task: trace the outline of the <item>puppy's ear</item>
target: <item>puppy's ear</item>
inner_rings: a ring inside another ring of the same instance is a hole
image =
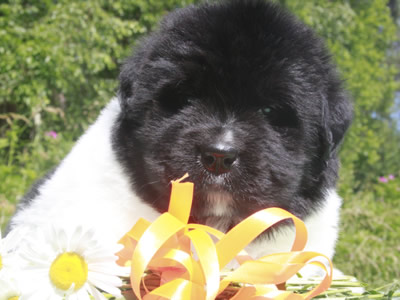
[[[335,98],[334,100],[326,101],[326,100],[322,102],[322,130],[321,134],[323,149],[323,160],[327,163],[332,158],[336,158],[339,146],[343,139],[345,134],[351,123],[353,116],[353,110],[347,94],[341,91]]]
[[[118,96],[122,110],[126,117],[130,118],[134,116],[136,118],[152,107],[156,99],[165,100],[160,104],[164,104],[173,110],[174,105],[179,107],[185,96],[184,91],[178,90],[178,86],[184,85],[186,78],[184,69],[188,67],[189,63],[176,62],[170,57],[163,57],[154,49],[153,45],[149,45],[151,39],[149,38],[143,42],[141,46],[132,57],[128,58],[122,67],[119,77],[119,85]],[[151,50],[146,51],[147,47]]]
[[[119,99],[123,114],[129,115],[130,108],[134,100],[134,94],[136,94],[137,84],[138,71],[140,70],[141,66],[140,59],[136,56],[132,56],[127,59],[124,63],[121,70],[119,77],[118,99]]]

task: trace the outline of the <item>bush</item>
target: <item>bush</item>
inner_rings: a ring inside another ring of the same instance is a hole
[[[378,183],[376,184],[374,189],[375,191],[375,197],[376,201],[395,203],[400,199],[400,182],[399,178],[394,176],[393,174],[390,174],[386,176],[382,176],[377,179]]]
[[[101,109],[116,92],[118,71],[123,59],[129,55],[136,40],[154,26],[161,15],[176,7],[185,5],[194,1],[184,0],[171,0],[165,1],[141,0],[107,1],[103,0],[73,1],[66,0],[56,1],[43,0],[39,1],[10,0],[1,2],[0,7],[0,190],[0,207],[3,220],[0,224],[3,227],[7,216],[12,213],[19,198],[24,194],[31,183],[60,161],[73,143],[96,117]],[[58,132],[57,140],[45,135],[50,131]]]

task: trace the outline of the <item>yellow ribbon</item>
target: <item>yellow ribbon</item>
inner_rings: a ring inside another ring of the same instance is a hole
[[[198,224],[188,224],[193,194],[193,182],[180,182],[188,176],[187,174],[180,179],[172,182],[172,189],[169,210],[152,223],[141,218],[120,241],[125,247],[119,254],[118,264],[124,265],[131,264],[131,286],[137,298],[147,300],[169,299],[184,300],[182,299],[213,300],[233,282],[241,284],[232,300],[267,299],[310,299],[328,289],[332,280],[332,264],[328,257],[318,253],[302,251],[306,245],[307,237],[307,231],[303,222],[295,216],[286,211],[279,208],[268,208],[255,213],[234,227],[226,234],[207,226]],[[275,224],[285,219],[291,219],[296,229],[296,235],[291,252],[268,255],[256,260],[252,258],[245,252],[244,248],[263,232]],[[300,294],[278,289],[277,285],[283,284],[307,264],[315,265],[325,271],[325,276],[319,285],[305,294]],[[160,271],[162,281],[160,286],[142,296],[140,290],[145,275],[148,270]],[[241,265],[226,276],[221,278],[221,271],[232,259],[236,259]],[[322,263],[315,258],[325,258],[329,263],[329,269]],[[217,243],[210,237],[217,238]]]

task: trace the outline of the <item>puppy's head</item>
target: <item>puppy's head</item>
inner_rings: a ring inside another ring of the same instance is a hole
[[[325,47],[309,28],[275,5],[259,0],[238,0],[181,9],[169,14],[162,22],[158,31],[146,38],[136,50],[136,54],[127,60],[121,71],[119,96],[123,110],[115,127],[114,148],[131,181],[134,190],[143,200],[162,212],[167,210],[170,190],[169,182],[188,172],[195,185],[195,193],[192,214],[198,222],[211,224],[226,229],[261,208],[276,206],[281,207],[303,218],[319,207],[326,190],[335,186],[337,175],[337,147],[350,123],[351,108]]]

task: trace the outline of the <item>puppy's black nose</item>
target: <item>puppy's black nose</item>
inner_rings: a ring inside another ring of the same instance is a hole
[[[201,149],[201,161],[206,170],[217,175],[219,175],[230,171],[233,164],[236,161],[238,153],[236,149],[232,148],[203,147]]]

